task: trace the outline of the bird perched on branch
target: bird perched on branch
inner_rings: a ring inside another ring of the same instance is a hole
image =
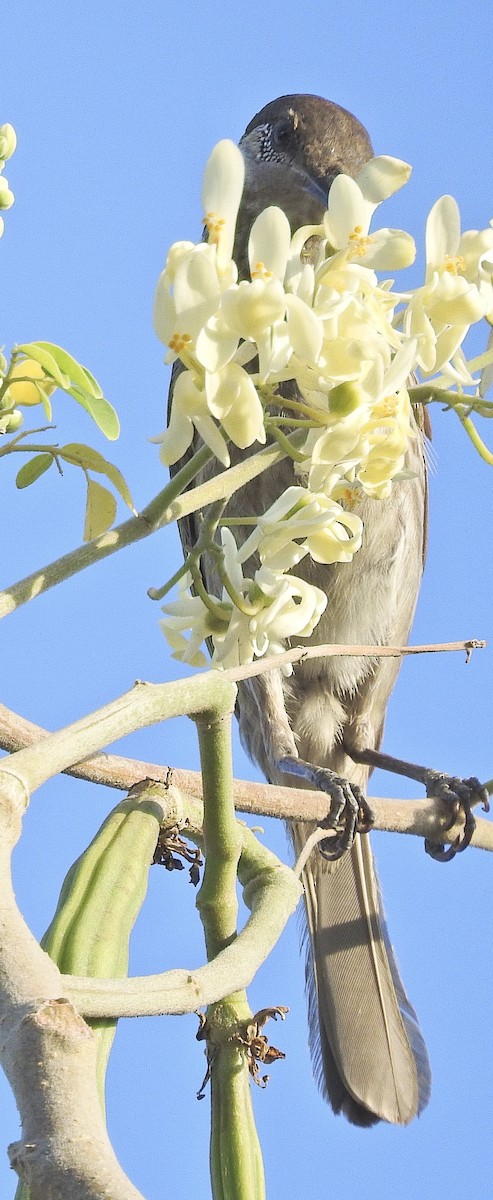
[[[274,671],[239,684],[238,711],[241,737],[248,752],[271,782],[287,784],[296,776],[305,786],[322,788],[330,798],[330,815],[346,813],[344,837],[335,834],[309,858],[303,873],[307,922],[307,976],[311,1049],[319,1085],[334,1108],[357,1125],[370,1125],[381,1119],[397,1124],[408,1124],[428,1102],[430,1080],[428,1058],[415,1013],[403,988],[387,933],[378,882],[368,835],[353,834],[357,811],[363,806],[369,771],[378,758],[388,700],[400,666],[396,658],[341,657],[297,662],[289,679]],[[407,458],[413,476],[393,487],[389,500],[363,499],[357,504],[365,529],[364,545],[351,563],[319,564],[305,557],[295,570],[328,594],[328,604],[311,640],[323,643],[400,645],[407,641],[421,581],[426,544],[427,486],[422,425],[416,418],[416,434]],[[354,177],[374,153],[367,132],[355,117],[335,104],[311,95],[289,95],[267,104],[250,122],[240,142],[246,168],[245,187],[238,218],[234,256],[242,279],[248,276],[247,242],[253,221],[270,204],[283,208],[292,230],[321,221],[333,179],[342,172]],[[288,458],[231,497],[225,515],[230,518],[266,510],[294,480],[292,462]],[[185,552],[189,552],[197,540],[197,517],[193,515],[179,523]],[[310,826],[296,823],[291,828],[296,853],[302,849]],[[208,590],[218,590],[213,567],[204,557],[202,569]],[[244,540],[250,530],[235,527],[237,541]],[[413,777],[428,782],[425,770],[416,767]],[[220,466],[206,467],[202,480]]]

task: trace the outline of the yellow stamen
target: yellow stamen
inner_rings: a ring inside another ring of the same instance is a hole
[[[168,344],[171,350],[179,355],[189,346],[192,340],[191,335],[187,333],[180,333],[176,332],[173,336]]]
[[[456,276],[461,272],[465,270],[465,263],[464,258],[460,255],[454,256],[446,255],[443,265],[442,270],[446,271],[455,276]]]
[[[226,224],[226,220],[218,214],[212,211],[205,214],[204,223],[209,235],[209,242],[215,244],[218,242],[220,236],[223,231]]]
[[[360,225],[356,225],[349,236],[349,243],[352,254],[355,257],[363,257],[373,240],[374,239],[370,236],[363,235],[363,227]]]
[[[272,272],[268,270],[263,262],[260,261],[255,264],[256,265],[252,268],[251,275],[252,280],[259,278],[266,281],[272,278]]]
[[[397,398],[394,396],[389,396],[384,398],[374,407],[372,415],[379,418],[389,418],[396,417],[398,405]]]
[[[361,492],[357,489],[346,487],[337,496],[337,498],[343,507],[347,510],[351,510],[361,497]]]

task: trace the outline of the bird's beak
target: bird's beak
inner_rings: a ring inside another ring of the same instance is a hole
[[[310,174],[296,160],[260,159],[261,142],[258,131],[254,130],[240,141],[239,145],[245,159],[247,179],[257,188],[268,189],[270,179],[273,192],[284,193],[287,197],[290,193],[303,194],[308,197],[325,212],[328,202],[328,193],[333,180],[340,172],[340,167],[336,167],[324,177],[318,177]],[[314,215],[309,218],[316,220]]]

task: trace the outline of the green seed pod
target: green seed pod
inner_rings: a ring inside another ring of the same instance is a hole
[[[214,1200],[234,1200],[239,1195],[246,1200],[265,1200],[265,1182],[262,1155],[254,1118],[247,1050],[235,1036],[239,1024],[252,1017],[244,993],[238,993],[210,1007],[207,1014],[211,1035],[209,1050],[211,1057],[211,1096],[212,1100],[210,1158],[212,1188]]]
[[[93,840],[69,870],[63,883],[55,915],[40,943],[63,973],[99,977],[125,978],[128,968],[129,937],[146,894],[148,875],[161,825],[165,814],[160,798],[162,785],[147,781],[133,788],[129,796],[111,811]],[[98,1041],[97,1070],[101,1107],[105,1111],[104,1090],[106,1069],[117,1024],[116,1020],[88,1020]],[[29,1200],[30,1193],[27,1185],[19,1181],[14,1200]]]
[[[161,785],[149,784],[142,787],[113,809],[88,847],[70,869],[64,881],[55,915],[42,940],[41,944],[63,973],[108,978],[123,978],[128,971],[129,938],[147,891],[148,874],[164,813],[156,789]],[[104,1083],[107,1064],[117,1024],[116,1020],[92,1020],[88,1022],[95,1031],[98,1041],[98,1081],[101,1103],[104,1111]]]

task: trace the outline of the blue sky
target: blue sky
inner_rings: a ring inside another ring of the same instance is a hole
[[[9,345],[36,338],[59,342],[90,367],[121,414],[122,439],[110,448],[68,398],[59,395],[56,406],[59,441],[88,440],[122,467],[140,507],[163,485],[163,472],[149,437],[163,429],[167,378],[150,319],[154,285],[171,240],[200,236],[200,180],[207,153],[220,137],[238,138],[253,114],[269,100],[285,92],[314,92],[350,108],[367,126],[376,149],[413,163],[412,182],[388,205],[388,221],[415,234],[422,264],[424,219],[435,198],[450,191],[460,203],[464,228],[484,227],[493,215],[491,54],[492,10],[486,2],[399,5],[383,0],[374,7],[352,0],[343,5],[306,0],[303,8],[283,2],[204,6],[175,3],[52,2],[36,5],[17,0],[2,8],[2,120],[17,128],[19,147],[5,174],[17,197],[0,247],[3,296],[1,341]],[[490,861],[473,850],[443,868],[427,858],[418,840],[374,836],[392,938],[428,1043],[433,1071],[432,1098],[421,1119],[405,1131],[382,1126],[368,1132],[353,1129],[332,1115],[315,1091],[307,1052],[302,969],[294,920],[250,991],[252,1007],[287,1003],[291,1014],[276,1036],[288,1059],[272,1069],[270,1087],[254,1096],[271,1200],[294,1196],[414,1200],[415,1196],[488,1197],[492,1162],[486,1115],[491,1111],[492,1003]],[[2,625],[2,701],[38,723],[56,729],[115,697],[137,678],[159,681],[176,676],[146,590],[163,582],[180,559],[176,530],[167,530],[37,599]],[[167,1185],[173,1197],[207,1196],[208,1102],[194,1101],[205,1068],[193,1018],[121,1022],[108,1080],[111,1137],[123,1165],[148,1200],[158,1200]],[[454,417],[435,412],[434,438],[438,467],[432,478],[429,558],[413,635],[414,642],[492,637],[491,584],[492,469],[479,461]],[[477,654],[467,668],[459,655],[415,659],[404,666],[390,707],[384,748],[453,773],[493,775],[491,752],[491,649]],[[22,910],[37,935],[49,924],[64,874],[117,798],[65,778],[43,788],[33,799],[15,862],[15,885]],[[4,459],[2,578],[5,586],[79,544],[84,497],[75,472],[46,476],[27,492],[14,493],[15,465]],[[131,967],[135,974],[203,961],[202,935],[186,879],[153,869],[147,903],[135,931]],[[185,720],[126,739],[125,753],[177,765],[198,765],[194,728]],[[15,1106],[0,1080],[1,1144],[19,1136]],[[372,794],[417,795],[414,786],[374,776]],[[14,1179],[0,1150],[0,1195],[13,1195]],[[265,821],[267,843],[285,855],[284,831]],[[256,777],[238,746],[234,766],[239,777]]]

